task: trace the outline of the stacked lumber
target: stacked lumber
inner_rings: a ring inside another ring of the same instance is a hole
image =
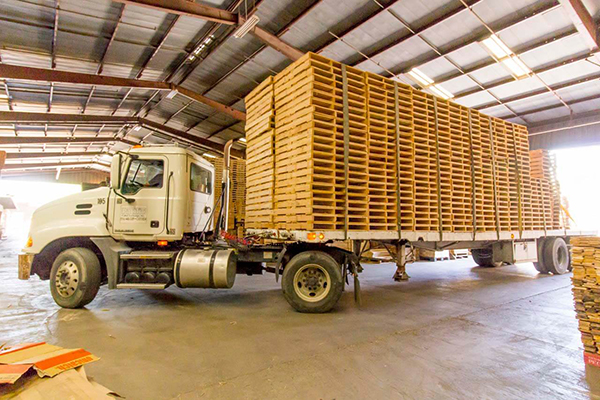
[[[576,237],[571,239],[572,249],[572,261],[573,273],[572,280],[573,286],[572,290],[574,299],[576,312],[585,352],[589,354],[600,354],[600,238],[596,237]]]
[[[551,216],[554,182],[532,179],[526,127],[494,118],[373,73],[362,71],[309,52],[278,74],[262,83],[246,97],[247,117],[247,198],[246,227],[256,229],[373,231],[465,232],[521,231],[544,228],[546,207]],[[547,228],[553,227],[553,219],[548,219]]]
[[[561,201],[560,188],[556,174],[556,160],[554,156],[550,154],[548,150],[542,149],[530,151],[531,167],[531,174],[536,190],[538,201],[540,205],[541,216],[539,229],[560,229],[562,224],[561,217]]]

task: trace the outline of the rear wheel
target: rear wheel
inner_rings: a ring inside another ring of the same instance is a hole
[[[494,262],[493,259],[493,252],[492,248],[484,248],[482,249],[472,249],[471,252],[474,260],[479,266],[489,268],[498,267],[502,265],[502,261]]]
[[[545,264],[544,263],[544,257],[543,252],[546,241],[545,239],[538,239],[537,242],[537,251],[538,261],[533,263],[536,270],[541,273],[544,274],[548,274],[549,272]]]
[[[565,241],[559,237],[547,238],[543,248],[543,259],[544,265],[549,271],[556,275],[566,274],[569,270],[570,262],[569,251]]]
[[[74,248],[63,251],[58,255],[53,264],[50,275],[50,287],[51,293],[56,303],[63,308],[80,308],[91,302],[95,297],[99,289],[101,281],[101,268],[100,263],[96,255],[90,250],[86,248]]]
[[[298,254],[292,258],[283,271],[282,286],[284,296],[290,305],[299,312],[314,313],[322,313],[330,311],[338,302],[343,290],[343,280],[340,266],[333,257],[326,253],[319,251],[307,251]]]

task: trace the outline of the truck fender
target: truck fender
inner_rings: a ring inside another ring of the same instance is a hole
[[[119,279],[119,266],[120,254],[130,253],[133,250],[123,242],[117,242],[111,237],[94,237],[89,239],[99,248],[104,258],[106,266],[108,285],[109,289],[115,289]]]

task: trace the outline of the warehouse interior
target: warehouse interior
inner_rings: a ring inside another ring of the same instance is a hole
[[[573,305],[571,274],[541,274],[529,263],[482,269],[471,257],[407,264],[408,283],[392,280],[396,266],[390,259],[365,264],[360,277],[360,305],[355,300],[356,286],[347,285],[338,305],[327,314],[301,314],[290,308],[281,295],[281,282],[270,274],[257,277],[239,275],[234,289],[225,289],[112,290],[102,287],[97,298],[82,309],[61,308],[54,303],[46,279],[18,280],[17,258],[27,240],[32,211],[47,202],[104,185],[109,181],[113,156],[138,147],[176,146],[193,151],[209,161],[223,158],[230,140],[235,161],[246,158],[246,97],[263,82],[309,52],[382,76],[488,115],[528,127],[530,150],[549,150],[558,164],[557,174],[571,226],[587,231],[600,231],[597,180],[600,145],[600,2],[592,0],[525,0],[500,2],[489,0],[172,0],[3,0],[0,6],[0,272],[0,347],[43,342],[67,348],[83,348],[101,359],[84,367],[88,376],[123,397],[153,399],[240,398],[588,398],[597,395],[582,359],[583,348]],[[13,390],[0,383],[0,396]]]

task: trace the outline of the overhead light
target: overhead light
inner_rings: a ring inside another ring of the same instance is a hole
[[[14,130],[14,125],[0,125],[0,130],[11,129],[9,130]]]
[[[515,55],[514,55],[502,60],[502,63],[508,67],[517,77],[520,77],[531,74],[531,70]]]
[[[171,90],[166,96],[167,99],[173,99],[177,94],[178,93],[177,90]]]
[[[503,64],[518,78],[529,75],[531,71],[518,57],[509,47],[505,45],[497,35],[494,34],[481,42],[490,51],[492,55],[496,57],[499,62]]]
[[[434,83],[434,81],[422,72],[416,68],[413,68],[412,70],[407,73],[412,77],[418,82],[424,85],[424,86],[428,86]]]
[[[494,34],[482,42],[497,58],[501,59],[510,56],[512,52],[499,38],[499,37]]]
[[[433,93],[446,100],[450,99],[454,97],[452,93],[451,93],[438,84],[436,84],[429,87],[429,88]]]
[[[410,76],[425,89],[428,89],[437,96],[447,100],[452,98],[455,96],[440,85],[435,83],[434,80],[429,77],[424,73],[417,68],[413,68],[408,74]]]
[[[203,156],[209,158],[216,158],[216,156],[208,153],[204,153]]]
[[[256,26],[260,20],[258,16],[254,15],[253,15],[245,21],[236,31],[233,36],[238,39],[242,38]]]
[[[142,127],[142,126],[138,124],[139,125],[137,125],[132,129],[135,131],[140,131]]]
[[[238,139],[239,142],[246,143],[247,141],[245,137],[242,137]]]
[[[61,167],[58,167],[57,170],[55,180],[59,180],[60,175],[61,171]]]

